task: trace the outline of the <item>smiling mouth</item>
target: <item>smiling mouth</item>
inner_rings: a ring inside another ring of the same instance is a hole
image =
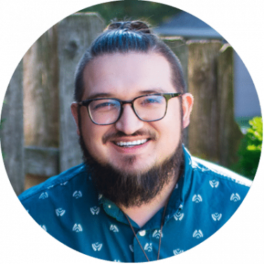
[[[122,141],[114,142],[114,144],[120,147],[122,147],[127,148],[141,145],[147,142],[150,139],[141,139],[143,140],[127,141]]]

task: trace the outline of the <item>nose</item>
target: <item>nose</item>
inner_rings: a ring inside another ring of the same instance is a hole
[[[134,112],[131,105],[130,104],[126,104],[124,105],[123,106],[123,110],[122,114],[120,118],[115,124],[117,130],[121,131],[127,135],[131,135],[140,129],[144,126],[144,122],[139,119]]]

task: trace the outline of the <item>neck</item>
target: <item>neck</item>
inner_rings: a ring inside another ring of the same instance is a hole
[[[119,205],[120,209],[126,214],[135,222],[141,227],[145,225],[161,208],[165,206],[169,199],[170,195],[174,189],[176,184],[178,180],[179,175],[175,175],[169,183],[169,184],[165,185],[163,189],[161,191],[159,195],[158,195],[153,199],[149,202],[138,206],[125,207],[121,205]]]

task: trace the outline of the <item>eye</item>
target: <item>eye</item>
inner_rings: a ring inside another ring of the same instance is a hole
[[[147,96],[141,99],[144,99],[141,101],[141,105],[143,106],[147,106],[158,105],[163,103],[164,99],[162,96]]]
[[[91,110],[94,111],[109,111],[119,109],[120,107],[118,102],[113,100],[97,100],[99,101],[94,101],[91,105]]]

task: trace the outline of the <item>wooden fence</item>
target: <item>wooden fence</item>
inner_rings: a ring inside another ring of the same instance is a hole
[[[8,87],[2,112],[1,143],[5,166],[12,185],[18,195],[25,189],[82,162],[75,124],[70,111],[70,105],[73,99],[74,79],[74,72],[79,59],[92,41],[104,28],[104,22],[95,14],[76,14],[65,19],[42,35],[38,41],[30,48],[17,68]],[[190,41],[186,42],[180,38],[164,38],[164,40],[178,56],[183,66],[184,74],[188,84],[188,91],[194,95],[195,101],[190,125],[184,135],[184,141],[193,155],[216,162],[227,167],[236,161],[236,153],[242,134],[234,120],[233,50],[229,45],[216,41]]]

